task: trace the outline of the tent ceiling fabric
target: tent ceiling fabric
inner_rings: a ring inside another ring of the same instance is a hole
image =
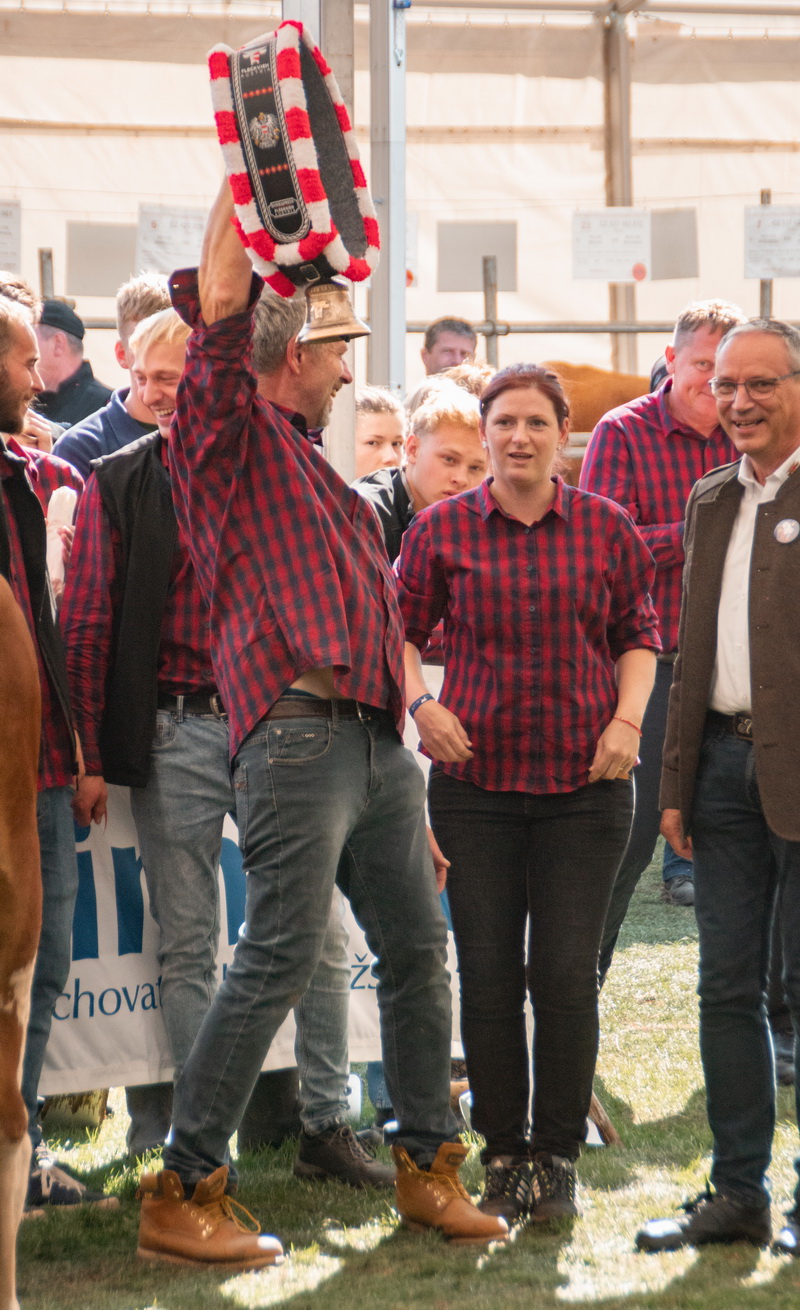
[[[407,318],[424,322],[446,312],[481,320],[484,306],[479,292],[437,293],[437,239],[439,222],[516,222],[518,229],[518,292],[500,294],[500,316],[506,320],[604,321],[608,310],[607,285],[572,278],[570,227],[575,209],[604,206],[602,41],[599,23],[553,13],[527,23],[498,0],[467,26],[464,11],[437,9],[419,0],[408,23],[407,156],[408,253],[415,279],[406,296]],[[119,13],[111,0],[107,19],[95,12],[38,12],[29,0],[25,12],[0,0],[0,131],[4,134],[0,200],[22,203],[22,272],[38,286],[38,250],[53,249],[57,295],[67,292],[67,226],[70,222],[136,225],[140,203],[207,208],[218,185],[220,169],[205,68],[206,51],[220,40],[236,47],[274,25],[276,4],[244,17],[240,0],[234,0],[225,19],[197,0],[184,0],[170,13]],[[800,21],[770,24],[770,38],[737,32],[732,40],[718,17],[716,37],[706,22],[693,38],[687,24],[632,18],[633,203],[654,208],[694,207],[698,214],[700,277],[673,282],[645,283],[635,289],[638,318],[667,322],[693,297],[726,296],[757,313],[758,283],[743,278],[743,209],[771,187],[774,204],[800,204],[800,144],[797,138],[797,69],[800,65]],[[522,358],[562,358],[608,364],[607,337],[502,337],[500,363]],[[370,104],[366,9],[359,4],[355,29],[355,121],[365,134]],[[88,353],[104,381],[121,384],[108,333],[94,333]],[[775,284],[775,313],[800,320],[800,280],[783,279]],[[111,298],[78,296],[78,311],[89,317],[110,317]],[[645,371],[665,343],[646,336],[639,343],[640,371]],[[410,384],[421,375],[418,338],[408,339],[407,374]]]
[[[0,7],[0,52],[3,58],[36,54],[36,58],[114,60],[203,65],[209,48],[222,41],[236,49],[276,24],[263,15],[254,19],[120,15],[112,13],[100,22],[97,15],[3,11]],[[408,24],[408,73],[472,72],[478,69],[513,75],[577,79],[602,76],[602,55],[597,26],[515,25],[511,42],[507,25],[438,25]],[[800,21],[796,35],[777,32],[767,40],[744,36],[682,36],[678,28],[640,23],[634,43],[636,81],[690,83],[710,78],[715,81],[795,80],[800,54]],[[366,70],[370,61],[367,23],[355,23],[355,67]]]

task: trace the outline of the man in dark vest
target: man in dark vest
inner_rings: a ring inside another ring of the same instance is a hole
[[[62,618],[76,714],[86,736],[87,773],[77,799],[78,817],[85,824],[105,813],[108,782],[128,785],[153,914],[158,925],[163,1015],[177,1076],[189,1052],[214,993],[218,918],[217,874],[225,815],[236,808],[229,764],[228,723],[211,666],[208,635],[209,615],[175,519],[167,463],[167,444],[189,330],[172,308],[144,320],[132,335],[133,371],[142,399],[156,417],[159,431],[95,463],[85,504],[81,508]],[[307,993],[296,1008],[303,1130],[296,1171],[303,1176],[336,1177],[355,1186],[392,1184],[394,1171],[374,1160],[346,1124],[347,1028],[350,969],[338,900],[334,902],[322,958]],[[171,1110],[167,1101],[158,1137],[162,1142]],[[136,1154],[160,1142],[129,1142]]]

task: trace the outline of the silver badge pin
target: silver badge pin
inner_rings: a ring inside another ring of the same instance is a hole
[[[794,519],[784,519],[777,524],[774,530],[774,536],[777,542],[784,544],[788,544],[794,541],[800,534],[800,523]]]

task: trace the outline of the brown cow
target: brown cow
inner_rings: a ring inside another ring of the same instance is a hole
[[[547,361],[545,366],[557,372],[570,403],[570,428],[573,433],[590,433],[602,417],[610,410],[650,391],[649,377],[612,372],[591,366],[571,364],[563,361]]]
[[[19,1310],[15,1287],[15,1255],[16,1237],[27,1189],[30,1152],[26,1109],[20,1091],[23,1050],[29,1010],[29,998],[41,920],[41,881],[36,809],[40,724],[40,683],[34,646],[24,618],[5,579],[0,577],[0,717],[4,741],[0,753],[0,1310]]]

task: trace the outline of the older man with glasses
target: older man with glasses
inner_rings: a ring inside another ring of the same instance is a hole
[[[718,349],[712,387],[721,423],[742,458],[736,463],[708,473],[695,485],[687,505],[683,597],[676,664],[668,718],[661,791],[662,833],[682,855],[694,858],[696,910],[700,949],[700,1042],[713,1144],[710,1184],[679,1220],[652,1220],[638,1233],[637,1246],[649,1252],[740,1240],[764,1247],[772,1236],[767,1178],[775,1121],[775,1075],[764,997],[773,907],[777,895],[784,952],[784,984],[795,1033],[800,1032],[800,507],[800,332],[779,320],[753,320],[729,332]],[[773,1250],[800,1256],[800,1182]]]

